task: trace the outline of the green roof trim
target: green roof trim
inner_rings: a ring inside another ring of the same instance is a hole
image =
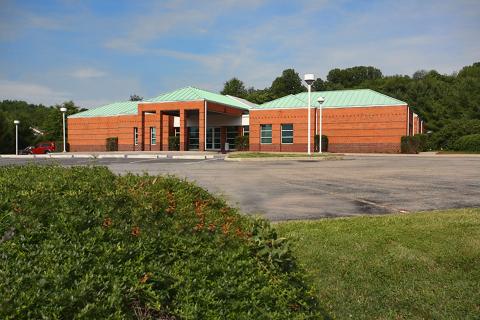
[[[67,118],[99,117],[113,116],[126,115],[133,115],[137,114],[138,101],[125,101],[121,102],[116,102],[105,105],[95,108],[90,109],[82,112],[71,115]]]
[[[325,98],[325,100],[321,107],[328,108],[355,107],[370,106],[392,106],[407,105],[407,103],[370,89],[356,89],[352,90],[344,90],[326,91],[312,92],[312,107],[319,106],[317,100],[320,96]],[[308,106],[308,92],[303,92],[294,95],[290,95],[259,105],[256,109],[296,108],[294,107],[304,108]]]
[[[166,93],[154,98],[145,100],[145,102],[156,102],[179,101],[206,100],[212,102],[226,105],[242,109],[247,110],[251,109],[251,106],[229,96],[215,93],[193,87],[189,86],[172,92]]]

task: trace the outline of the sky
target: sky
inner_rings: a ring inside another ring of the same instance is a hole
[[[241,79],[247,87],[266,88],[284,69],[293,68],[300,74],[311,73],[324,79],[329,70],[360,65],[374,66],[382,70],[384,75],[403,74],[411,75],[419,69],[432,69],[449,74],[480,60],[480,0],[404,0],[400,1],[332,0],[289,1],[275,0],[148,1],[97,0],[19,1],[0,0],[0,99],[15,99],[50,105],[72,100],[78,105],[89,108],[116,101],[127,100],[132,93],[148,98],[189,85],[216,92],[221,90],[225,81],[233,77]]]

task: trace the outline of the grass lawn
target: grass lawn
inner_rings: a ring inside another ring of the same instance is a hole
[[[480,208],[397,215],[332,219],[304,222],[289,222],[276,224],[276,228],[281,236],[292,238],[294,252],[306,270],[318,293],[319,299],[333,317],[339,319],[480,319]]]
[[[445,150],[443,151],[438,151],[437,154],[480,154],[480,152],[478,151],[457,151]]]
[[[308,157],[308,153],[293,153],[273,152],[233,152],[228,155],[229,158],[265,158],[294,157]],[[341,154],[323,153],[322,154],[316,153],[312,153],[311,156],[314,157],[334,157],[341,156]]]

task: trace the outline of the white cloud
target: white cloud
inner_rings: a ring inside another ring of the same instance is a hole
[[[89,67],[85,67],[87,68],[81,68],[74,71],[70,74],[72,77],[80,79],[85,79],[98,78],[106,76],[107,74],[106,72]]]
[[[60,92],[44,85],[18,81],[0,80],[0,97],[3,101],[4,99],[17,100],[26,100],[31,103],[41,103],[45,105],[49,105],[58,104],[68,100],[69,93],[64,92]]]

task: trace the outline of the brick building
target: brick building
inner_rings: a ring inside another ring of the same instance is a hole
[[[235,138],[240,135],[249,135],[250,151],[272,151],[305,152],[307,148],[308,94],[304,93],[288,96],[260,105],[256,105],[238,97],[222,95],[191,87],[186,87],[145,101],[112,103],[98,108],[88,110],[68,117],[68,140],[71,151],[106,151],[106,138],[118,137],[118,151],[157,151],[169,149],[169,137],[179,136],[179,150],[221,150],[227,142],[230,149],[235,149]],[[319,96],[324,97],[325,101],[322,105],[322,133],[329,138],[329,152],[400,152],[400,138],[405,135],[413,135],[423,132],[423,124],[419,117],[413,113],[405,102],[393,98],[368,89],[312,92],[311,125],[311,142],[313,151],[314,135],[319,132],[320,107],[316,101]]]

